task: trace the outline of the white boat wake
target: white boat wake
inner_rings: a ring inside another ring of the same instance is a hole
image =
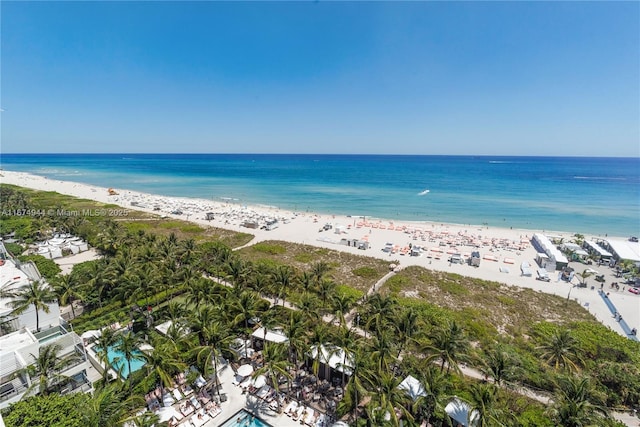
[[[429,193],[430,191],[431,190],[427,189],[417,194],[420,196],[423,196]]]

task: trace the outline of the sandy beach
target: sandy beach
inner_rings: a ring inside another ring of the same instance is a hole
[[[558,279],[557,272],[550,272],[550,283],[535,280],[536,252],[529,241],[535,232],[542,233],[549,237],[563,237],[567,242],[572,239],[571,233],[543,230],[511,229],[481,226],[424,222],[392,221],[377,218],[319,215],[309,212],[292,212],[264,206],[247,206],[231,202],[159,196],[117,188],[110,196],[109,188],[56,180],[21,172],[1,171],[0,183],[59,193],[189,221],[202,225],[240,231],[256,235],[249,245],[266,240],[281,240],[329,248],[387,260],[401,268],[412,265],[525,287],[575,300],[605,325],[620,334],[626,336],[610,309],[598,292],[600,285],[591,277],[586,288],[579,288]],[[619,281],[608,266],[588,266],[573,261],[571,265],[578,273],[590,267],[605,275],[604,292],[609,293],[609,298],[630,328],[640,328],[640,295],[634,295],[621,286],[619,290],[610,287],[610,283]],[[482,258],[479,268],[465,264],[451,264],[448,259],[452,253],[468,254],[477,249]],[[342,239],[356,239],[369,242],[369,249],[363,250],[338,243]],[[530,263],[535,274],[530,277],[520,276],[520,266],[523,261]],[[410,246],[424,248],[421,256],[412,256],[402,253]],[[279,226],[271,230],[260,228],[275,220]],[[256,223],[258,228],[248,228],[244,226],[247,222]],[[388,244],[394,249],[391,253],[381,250]],[[323,230],[325,224],[331,224],[331,229]],[[212,214],[213,219],[207,219],[207,214]],[[573,284],[578,284],[578,278],[574,278]],[[585,234],[586,239],[596,238]]]

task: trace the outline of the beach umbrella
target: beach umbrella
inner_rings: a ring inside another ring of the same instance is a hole
[[[254,379],[253,380],[252,385],[257,389],[259,389],[266,385],[266,378],[264,375],[260,375]]]
[[[245,364],[240,366],[237,371],[237,374],[243,377],[250,376],[253,372],[253,366],[249,364]]]

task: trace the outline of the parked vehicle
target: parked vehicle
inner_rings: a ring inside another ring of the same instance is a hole
[[[537,269],[537,273],[536,280],[545,281],[543,282],[548,282],[551,280],[550,279],[546,270],[547,269],[542,268],[538,268],[540,269]]]

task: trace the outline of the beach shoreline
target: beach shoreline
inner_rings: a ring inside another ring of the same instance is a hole
[[[41,191],[52,191],[71,196],[119,206],[124,210],[131,209],[188,221],[207,227],[213,227],[254,234],[254,238],[248,245],[267,240],[279,240],[333,249],[386,260],[402,268],[412,265],[528,288],[576,300],[601,322],[616,332],[626,336],[597,291],[600,287],[592,278],[587,288],[579,288],[555,279],[556,272],[550,272],[551,282],[535,281],[536,251],[529,242],[535,232],[569,241],[575,236],[570,232],[497,227],[484,225],[439,223],[424,221],[398,221],[364,216],[336,215],[289,211],[270,206],[251,206],[238,203],[181,197],[167,197],[118,188],[109,188],[67,181],[54,180],[30,173],[1,170],[0,184],[9,184]],[[616,279],[609,267],[592,266],[605,274],[606,284],[604,290],[631,328],[640,328],[640,296],[621,290],[609,289],[608,284]],[[475,244],[484,256],[479,267],[448,262],[452,250],[467,253],[473,250]],[[402,250],[417,245],[426,249],[422,256],[402,255]],[[519,266],[526,261],[534,267],[534,277],[521,276]],[[341,239],[369,243],[369,249],[363,250],[340,243]],[[394,253],[381,251],[389,243],[398,250]],[[592,267],[573,262],[577,272]],[[277,222],[277,228],[265,229],[267,223]],[[599,235],[584,235],[586,239],[603,238]],[[331,225],[330,229],[323,230],[326,224]],[[627,240],[608,236],[609,239]],[[258,228],[246,228],[249,224]],[[443,252],[434,252],[441,247]]]

